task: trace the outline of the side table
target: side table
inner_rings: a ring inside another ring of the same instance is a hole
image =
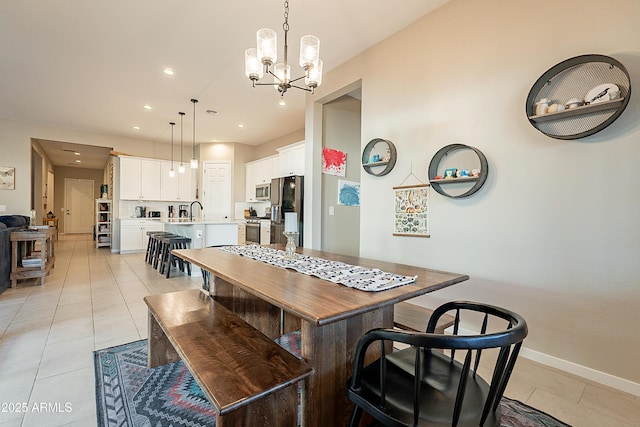
[[[44,285],[45,281],[45,277],[54,266],[55,260],[54,238],[56,231],[54,228],[43,228],[39,229],[28,229],[11,232],[10,239],[12,243],[12,265],[10,277],[11,279],[11,287],[15,288],[19,279],[34,278],[40,278],[40,284]],[[25,266],[25,257],[29,256],[37,243],[40,245],[40,258],[28,258],[35,265],[31,266]],[[20,241],[24,244],[19,245]]]
[[[58,223],[59,219],[60,218],[56,217],[51,218],[45,217],[42,222],[43,225],[46,225],[50,227],[55,229],[55,239],[58,240],[58,236],[59,232]]]

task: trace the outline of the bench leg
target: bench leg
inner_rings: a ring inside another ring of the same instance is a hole
[[[180,360],[181,360],[179,356],[152,314],[150,311],[148,317],[148,357],[147,368],[153,368]]]
[[[298,418],[297,409],[298,405],[297,386],[294,384],[273,393],[254,402],[245,405],[227,414],[217,416],[216,421],[216,427],[228,427],[232,426],[236,427],[253,426],[289,426],[293,427],[298,425]]]

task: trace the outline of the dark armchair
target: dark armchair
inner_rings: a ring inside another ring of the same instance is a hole
[[[447,303],[436,309],[430,319],[425,333],[411,332],[388,329],[375,329],[368,332],[360,339],[356,351],[353,377],[348,381],[347,390],[348,397],[355,405],[351,421],[351,427],[358,425],[363,410],[384,426],[500,426],[500,402],[518,355],[522,343],[528,332],[525,320],[516,313],[495,306],[463,301]],[[448,312],[455,316],[453,335],[433,334],[438,318]],[[461,319],[471,315],[481,322],[481,332],[476,335],[458,335]],[[477,372],[481,361],[491,363],[492,373],[486,382]],[[379,351],[382,356],[366,366],[365,362],[372,351]],[[392,352],[393,346],[399,343],[406,348]],[[381,345],[369,348],[376,342]]]

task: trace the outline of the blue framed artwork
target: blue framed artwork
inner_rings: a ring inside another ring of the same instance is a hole
[[[338,205],[345,206],[360,206],[360,183],[351,181],[339,180],[338,183]]]

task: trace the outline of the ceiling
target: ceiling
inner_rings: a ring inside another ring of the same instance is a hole
[[[179,110],[185,112],[183,136],[186,143],[193,141],[193,98],[200,100],[196,105],[196,143],[233,142],[256,145],[303,128],[305,92],[291,88],[284,96],[287,106],[279,106],[279,92],[267,86],[254,88],[244,74],[244,49],[255,46],[255,31],[265,26],[278,32],[279,58],[283,55],[283,2],[273,0],[221,1],[121,0],[99,1],[73,0],[7,2],[0,13],[0,118],[105,134],[166,142],[172,137],[169,122],[174,121],[176,141],[180,134]],[[304,34],[316,34],[321,40],[320,55],[324,62],[325,73],[420,18],[449,0],[404,0],[400,3],[383,0],[290,0],[289,60],[294,78],[302,74],[297,64],[300,37]],[[175,71],[172,77],[162,73],[167,66]]]

